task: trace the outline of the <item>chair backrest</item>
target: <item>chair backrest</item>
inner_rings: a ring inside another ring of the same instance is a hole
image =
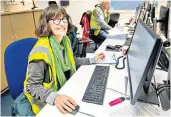
[[[91,16],[92,12],[89,10],[85,12],[84,12],[81,19],[80,24],[82,27],[86,27],[83,25],[86,25],[84,24],[83,23],[84,18],[83,20],[84,17],[85,19],[85,15],[87,17],[89,26],[87,26],[86,29],[89,29],[87,27],[90,27],[89,30],[86,31],[89,31],[89,38],[93,40],[94,39],[92,39],[94,34],[94,30],[92,30],[90,24]],[[87,22],[86,24],[87,25]],[[84,34],[84,33],[83,32],[83,34]]]
[[[80,24],[82,27],[87,27],[85,28],[86,30],[87,33],[84,32],[85,30],[83,30],[83,35],[84,39],[86,37],[94,41],[95,43],[96,48],[95,46],[96,50],[97,48],[97,44],[100,44],[104,41],[100,39],[99,40],[98,36],[96,36],[94,35],[94,31],[95,30],[91,29],[90,23],[91,17],[92,12],[89,10],[85,12],[84,12],[81,19]],[[88,23],[82,23],[84,22],[84,18],[87,18],[88,19]]]
[[[67,36],[69,37],[71,44],[72,49],[74,53],[78,50],[76,50],[77,48],[78,40],[77,36],[77,32],[78,28],[74,26],[73,31],[68,33]]]
[[[25,79],[27,67],[28,61],[28,57],[31,50],[37,41],[37,39],[35,38],[26,38],[14,42],[9,45],[6,49],[4,55],[4,59],[5,71],[8,84],[9,88],[11,94],[13,99],[16,99],[23,90],[23,83]]]
[[[92,12],[89,10],[85,12],[84,12],[81,18],[80,23],[81,26],[84,27],[84,23],[83,25],[82,21],[84,17],[85,14],[88,18],[88,20],[90,25],[90,21]]]
[[[118,13],[112,13],[114,14],[110,14],[110,19],[108,24],[112,27],[114,27],[117,22],[118,24],[119,17],[120,19],[120,14]]]

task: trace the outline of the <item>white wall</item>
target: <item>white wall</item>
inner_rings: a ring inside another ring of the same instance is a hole
[[[64,7],[69,15],[71,16],[72,20],[74,25],[77,26],[81,34],[82,30],[81,32],[81,26],[79,24],[83,13],[87,11],[88,10],[92,10],[96,4],[100,3],[100,0],[68,0],[70,1],[69,6],[65,7]]]
[[[82,29],[80,25],[79,24],[83,13],[87,11],[88,10],[92,10],[96,4],[100,3],[100,0],[69,0],[69,6],[64,6],[65,9],[70,16],[71,16],[73,24],[77,27],[78,27],[79,32],[82,33]],[[40,8],[44,8],[48,6],[48,1],[39,1],[38,4]],[[60,1],[58,0],[56,0],[57,4],[60,5]]]

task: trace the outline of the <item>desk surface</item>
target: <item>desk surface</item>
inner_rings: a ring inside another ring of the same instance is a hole
[[[119,114],[115,112],[119,110],[114,111],[114,110],[120,108],[117,106],[110,107],[108,103],[112,100],[113,100],[119,97],[123,96],[123,95],[114,91],[107,89],[106,90],[104,101],[103,105],[99,105],[88,103],[82,102],[82,98],[83,96],[90,79],[96,65],[88,65],[84,66],[81,66],[77,71],[61,89],[60,88],[59,94],[62,94],[67,95],[73,98],[80,107],[80,111],[83,112],[93,115],[97,117],[111,117]],[[108,78],[107,87],[118,91],[124,93],[125,91],[125,81],[124,79],[127,74],[126,70],[119,70],[115,69],[114,65],[110,65],[110,70]],[[64,116],[68,117],[72,117],[74,115],[68,114],[62,115],[64,114],[60,113],[59,110],[54,106],[52,106],[48,104],[45,105],[45,106],[40,112],[37,116],[38,117],[48,117],[53,116],[60,117]],[[107,44],[114,44],[123,45],[124,41],[118,40],[114,40],[108,39],[104,41],[104,42],[95,53],[98,53],[102,51],[104,52]],[[155,112],[159,112],[161,114],[159,115],[164,115],[169,116],[169,111],[165,112],[160,109],[159,107],[154,107],[158,110]],[[128,101],[126,101],[122,104],[119,105],[122,106],[124,103],[125,105],[123,106],[125,107],[120,107],[122,110],[128,106],[130,107],[134,107],[132,106],[130,106],[130,102]],[[88,117],[87,115],[83,115],[83,114],[78,113],[74,116],[79,117]],[[147,108],[152,107],[150,104],[144,104]],[[162,74],[157,74],[160,75]],[[140,103],[135,103],[138,104]]]

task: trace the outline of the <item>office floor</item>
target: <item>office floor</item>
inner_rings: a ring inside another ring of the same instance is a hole
[[[10,94],[9,90],[7,91],[1,95],[1,116],[11,116],[11,108],[14,101]]]
[[[10,94],[9,90],[7,91],[1,95],[1,116],[11,116],[11,107],[14,101],[12,98],[12,96]],[[93,47],[94,49],[94,43],[93,45],[92,43],[90,47],[87,47],[86,52],[87,53],[93,53],[94,51]]]

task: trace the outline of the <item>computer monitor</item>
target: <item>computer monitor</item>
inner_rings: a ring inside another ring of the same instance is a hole
[[[148,14],[151,12],[147,11],[144,17],[144,20],[143,20],[147,25],[148,20],[150,15]]]
[[[151,13],[151,17],[150,15],[152,23],[153,23],[153,21],[154,17],[155,19],[155,7],[153,6],[150,13]]]
[[[149,1],[144,1],[143,5],[145,10],[146,9],[148,8]]]
[[[138,19],[142,19],[144,21],[145,16],[145,12],[142,8],[139,14],[139,16],[137,20],[138,22]]]
[[[153,4],[148,3],[146,10],[149,11],[151,11],[152,5]]]
[[[151,5],[151,9],[148,13],[148,16],[146,20],[143,21],[156,32],[156,22],[154,21],[155,19],[154,20],[155,16],[155,7]],[[147,14],[147,13],[146,12],[146,14]],[[154,25],[154,23],[155,23],[155,24]]]
[[[171,41],[171,6],[169,9],[169,15],[168,28],[168,37],[167,39],[170,43]]]
[[[169,64],[168,75],[168,79],[167,80],[169,81],[167,81],[170,86],[170,82],[171,76],[170,77],[171,68],[170,70],[171,66],[171,56],[170,58],[169,62],[170,60]]]
[[[151,85],[151,81],[161,50],[162,44],[160,37],[155,33],[140,19],[139,18],[133,37],[130,47],[128,51],[127,57],[129,81],[130,83],[130,90],[131,104],[135,104],[137,100],[141,101],[155,104],[159,104],[156,92]]]
[[[161,6],[160,10],[160,14],[158,22],[160,23],[160,30],[164,35],[166,38],[167,40],[168,36],[168,28],[169,14],[169,8],[164,6]]]
[[[60,0],[61,7],[62,6],[68,6],[69,4],[69,0]]]

